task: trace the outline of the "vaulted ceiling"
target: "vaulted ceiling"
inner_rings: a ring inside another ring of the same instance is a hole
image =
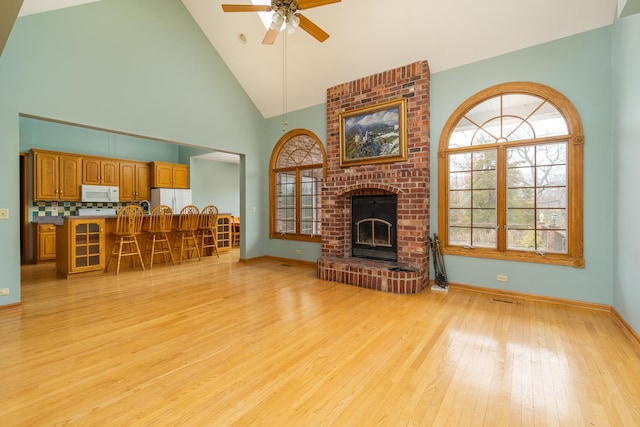
[[[261,43],[266,30],[257,13],[223,13],[221,4],[250,4],[250,0],[181,0],[184,5],[266,119],[281,114],[285,110],[292,111],[326,102],[326,88],[420,60],[428,60],[432,74],[441,71],[611,24],[615,15],[617,0],[539,0],[532,2],[505,0],[462,0],[452,1],[430,0],[345,0],[337,3],[302,11],[304,15],[331,35],[323,44],[300,29],[285,37],[281,32],[274,45],[268,46]],[[20,15],[30,14],[102,0],[24,0]],[[286,63],[286,100],[284,96],[284,67]]]

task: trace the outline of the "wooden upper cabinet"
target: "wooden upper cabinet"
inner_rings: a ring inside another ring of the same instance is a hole
[[[135,200],[136,187],[135,182],[135,163],[129,163],[121,162],[120,167],[120,178],[119,197],[121,201],[130,201]]]
[[[151,187],[189,189],[189,166],[185,165],[160,162],[151,162]]]
[[[82,176],[82,158],[74,155],[51,152],[32,150],[34,155],[34,200],[55,200],[80,201],[80,187]]]
[[[189,167],[181,164],[176,164],[178,165],[174,165],[173,172],[173,188],[188,189],[190,184],[189,181]]]
[[[149,163],[91,156],[86,157],[72,154],[42,150],[33,149],[34,173],[33,183],[34,187],[34,200],[55,201],[53,200],[80,201],[81,197],[81,184],[118,186],[120,190],[120,200],[124,202],[146,200],[150,200],[150,191],[151,187],[188,189],[190,184],[189,169],[188,165],[159,162],[153,162]]]
[[[34,188],[34,200],[57,200],[59,187],[59,156],[56,154],[34,152],[33,160],[34,164],[33,170],[34,174],[33,182]]]
[[[137,200],[149,200],[151,196],[150,195],[150,166],[146,163],[140,163],[136,165],[135,176],[136,174],[136,184]]]
[[[148,163],[134,162],[120,162],[120,201],[131,201],[148,200],[150,197],[150,169]]]
[[[120,178],[120,164],[118,161],[96,158],[83,158],[83,167],[82,184],[119,186]]]
[[[173,188],[173,165],[169,164],[156,162],[152,162],[152,187]]]
[[[60,200],[79,201],[81,198],[81,190],[80,186],[81,182],[81,158],[76,156],[64,155],[60,155]]]

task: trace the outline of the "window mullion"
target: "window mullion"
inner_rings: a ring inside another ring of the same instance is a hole
[[[505,144],[500,144],[497,148],[497,182],[496,184],[497,194],[497,249],[500,253],[506,251],[507,229],[507,171],[506,148]]]
[[[295,172],[296,174],[295,184],[296,186],[296,207],[295,211],[296,223],[296,234],[299,235],[301,234],[301,219],[302,204],[301,206],[302,199],[301,190],[302,192],[301,173],[300,168],[296,168]]]

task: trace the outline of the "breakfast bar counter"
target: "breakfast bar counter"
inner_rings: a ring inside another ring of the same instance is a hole
[[[56,267],[59,274],[67,278],[77,273],[104,270],[115,241],[113,234],[116,228],[117,220],[117,215],[86,216],[69,216],[63,217],[62,224],[56,227]],[[220,214],[218,217],[217,238],[219,253],[227,251],[231,248],[231,214]],[[148,216],[144,217],[143,230],[138,236],[138,243],[146,266],[149,261],[145,249],[150,235],[144,231],[148,226]],[[169,234],[169,240],[173,246],[176,236],[172,230]],[[178,215],[174,215],[173,222],[173,227],[178,225]],[[133,258],[135,267],[139,267],[139,260]],[[126,268],[131,264],[127,262],[122,268]],[[162,260],[156,257],[154,264]],[[202,255],[212,255],[210,252]]]

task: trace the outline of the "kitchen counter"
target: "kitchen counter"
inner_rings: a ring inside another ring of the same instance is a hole
[[[66,216],[44,216],[32,217],[32,223],[37,224],[52,224],[56,226],[62,226],[65,219],[108,219],[112,218],[113,219],[117,218],[117,215],[87,215],[83,216],[73,215],[68,215]]]
[[[63,216],[35,216],[37,217],[32,217],[32,222],[38,224],[53,224],[57,226],[61,226],[63,223],[65,217]]]
[[[85,215],[81,216],[77,215],[69,215],[65,216],[38,216],[32,217],[31,222],[38,224],[53,224],[57,226],[62,226],[65,218],[74,219],[89,219],[96,218],[113,219],[117,218],[117,215]],[[219,213],[219,216],[231,216],[231,214],[227,213]],[[174,214],[174,221],[177,221],[179,216],[178,214]],[[145,214],[145,220],[150,214]],[[174,225],[178,223],[176,222]],[[146,220],[145,223],[146,226]]]

